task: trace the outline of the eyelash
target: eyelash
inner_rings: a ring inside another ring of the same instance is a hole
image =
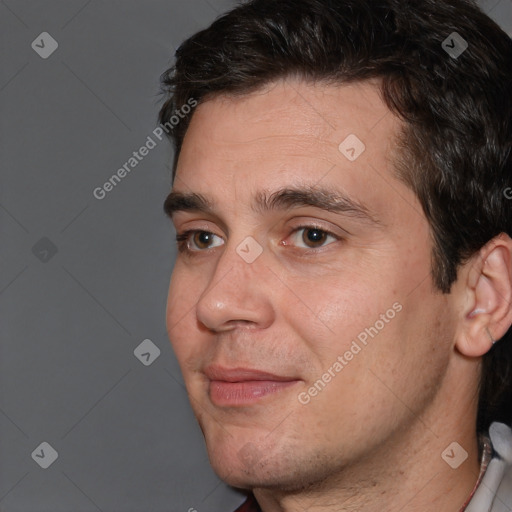
[[[188,249],[187,244],[191,235],[202,232],[210,234],[215,234],[206,230],[201,230],[197,229],[195,230],[188,230],[182,233],[176,234],[176,240],[178,247],[178,251],[181,253],[185,253],[191,256],[197,253],[206,251],[208,249],[202,250],[192,250]]]
[[[178,247],[179,252],[184,252],[185,248],[186,249],[185,245],[191,233],[193,233],[197,231],[198,230],[188,230],[184,232],[176,234],[176,240]]]
[[[198,233],[206,233],[214,235],[216,234],[206,230],[198,229],[193,230],[188,230],[182,233],[176,234],[176,240],[179,252],[187,254],[189,256],[194,256],[202,252],[208,251],[208,249],[204,249],[192,250],[187,247],[187,243],[192,235]],[[340,241],[341,237],[321,227],[313,225],[301,225],[293,229],[291,234],[307,229],[319,231]],[[304,253],[316,252],[317,248],[300,248]],[[323,245],[318,248],[325,247]]]

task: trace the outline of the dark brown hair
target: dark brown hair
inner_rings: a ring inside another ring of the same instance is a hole
[[[280,78],[294,76],[317,82],[336,84],[379,79],[383,99],[392,112],[403,120],[403,130],[398,139],[395,164],[398,176],[416,193],[431,227],[434,244],[432,259],[432,278],[439,291],[448,294],[457,276],[457,268],[495,236],[503,232],[512,236],[512,200],[506,198],[505,190],[512,185],[512,44],[510,38],[470,0],[253,0],[242,4],[217,19],[211,26],[187,39],[176,52],[176,63],[161,76],[165,102],[158,114],[175,147],[174,171],[193,110],[178,123],[169,122],[175,112],[192,99],[198,103],[218,94],[244,95]],[[512,421],[512,333],[511,329],[482,359],[477,431],[486,430],[491,421]],[[459,55],[448,54],[449,47],[463,48],[464,40],[468,47]]]

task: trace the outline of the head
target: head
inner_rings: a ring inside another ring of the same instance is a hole
[[[194,409],[204,433],[213,467],[230,483],[242,485],[253,467],[260,467],[270,481],[276,478],[269,465],[298,476],[308,460],[318,474],[366,453],[415,423],[403,401],[422,412],[448,401],[450,384],[475,408],[472,428],[484,431],[492,420],[510,421],[512,362],[510,296],[512,203],[507,192],[512,183],[512,43],[506,34],[470,2],[325,0],[256,0],[243,4],[186,41],[176,52],[176,64],[161,77],[167,96],[158,118],[175,145],[174,192],[166,203],[179,231],[196,230],[185,241],[176,263],[169,291],[167,324]],[[244,406],[225,402],[229,389],[210,389],[219,367],[250,367],[274,373],[290,382],[266,389],[262,402]],[[177,124],[170,121],[177,109],[194,104]],[[452,47],[467,41],[468,48],[455,56],[446,49]],[[405,390],[399,402],[390,390]],[[342,453],[345,461],[335,460],[330,453]]]

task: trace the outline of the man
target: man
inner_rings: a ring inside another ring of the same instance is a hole
[[[254,0],[241,5],[186,41],[177,51],[175,65],[162,76],[167,97],[158,119],[175,144],[173,188],[164,206],[176,229],[179,251],[168,292],[167,327],[214,470],[227,483],[252,493],[239,511],[287,512],[410,511],[475,512],[512,510],[512,448],[510,387],[512,371],[512,204],[506,192],[512,184],[512,44],[506,33],[468,1]]]

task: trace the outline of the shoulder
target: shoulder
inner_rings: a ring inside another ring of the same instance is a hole
[[[488,465],[484,476],[470,503],[466,509],[466,512],[509,512],[512,508],[512,431],[510,427],[503,423],[493,422],[489,429],[489,438],[491,442],[493,452],[491,460]]]
[[[502,470],[500,480],[495,482],[496,488],[493,504],[492,512],[510,511],[512,507],[512,431],[510,427],[502,423],[495,422],[491,426],[489,430],[490,437],[496,457]]]

